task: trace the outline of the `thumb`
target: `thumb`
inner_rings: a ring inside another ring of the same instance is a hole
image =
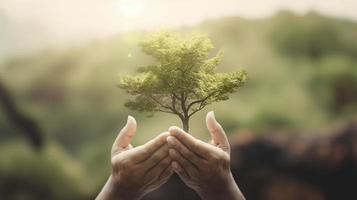
[[[121,130],[116,138],[112,148],[112,152],[116,152],[126,148],[128,147],[132,139],[135,134],[137,125],[136,122],[135,118],[129,115],[127,119],[127,123],[126,124]]]
[[[225,150],[229,150],[229,146],[230,146],[226,135],[221,125],[216,121],[215,116],[213,111],[211,111],[207,113],[206,118],[206,125],[210,133],[214,144],[218,145],[218,146],[223,148]]]

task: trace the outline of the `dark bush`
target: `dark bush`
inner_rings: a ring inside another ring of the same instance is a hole
[[[15,143],[11,144],[6,144],[0,147],[0,199],[13,200],[49,199],[54,200],[68,200],[89,199],[89,182],[86,181],[83,173],[83,169],[74,161],[70,159],[67,155],[54,145],[48,146],[41,153],[34,151],[23,143]]]

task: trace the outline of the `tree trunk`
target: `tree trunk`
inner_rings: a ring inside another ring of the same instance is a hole
[[[181,119],[183,127],[183,130],[188,133],[189,131],[189,118],[183,118],[185,119]]]
[[[1,80],[0,81],[0,109],[2,106],[2,109],[7,116],[9,120],[13,125],[22,130],[25,135],[30,141],[37,150],[40,150],[44,143],[44,139],[43,134],[38,124],[17,106],[15,100]]]

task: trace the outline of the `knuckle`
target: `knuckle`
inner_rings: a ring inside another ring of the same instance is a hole
[[[154,155],[151,157],[151,161],[155,163],[159,162],[160,160],[160,156],[158,155]]]
[[[210,160],[214,161],[218,161],[219,159],[219,157],[216,152],[210,152],[209,154]]]
[[[183,160],[181,161],[183,166],[189,166],[189,162],[185,159],[181,159]]]
[[[197,157],[195,155],[187,150],[186,151],[185,153],[187,157],[189,160],[193,160]]]
[[[183,146],[181,145],[176,144],[178,145],[174,146],[174,150],[175,148],[176,152],[179,152],[183,154],[186,154],[186,152]]]
[[[171,146],[176,147],[178,146],[177,142],[175,138],[172,138],[171,140],[171,137],[168,144]]]
[[[219,163],[221,162],[223,158],[221,154],[216,152],[212,152],[210,155],[211,158],[214,162]]]
[[[149,153],[149,149],[147,148],[142,147],[141,151],[143,155],[144,154],[145,155]]]
[[[164,161],[159,163],[159,167],[162,168],[166,167],[169,163],[169,161],[167,160]]]
[[[111,164],[112,166],[116,166],[119,165],[119,164],[122,160],[122,156],[118,155],[111,158]]]
[[[118,165],[120,169],[121,170],[125,170],[129,168],[130,168],[132,162],[130,158],[122,158],[118,163]]]
[[[111,162],[112,168],[113,173],[122,173],[126,171],[127,171],[128,167],[130,169],[131,162],[130,161],[128,158],[120,157],[121,156],[117,156],[113,158],[112,158]]]
[[[211,162],[207,160],[203,160],[201,163],[202,168],[201,166],[202,171],[206,171],[210,169],[212,165],[211,166]]]
[[[113,159],[112,160],[111,165],[113,174],[117,174],[119,171],[119,166],[117,162]]]
[[[218,124],[216,126],[212,127],[210,131],[213,133],[221,133],[223,130],[222,126]]]
[[[116,157],[112,157],[111,160],[111,166],[115,166],[117,164],[118,160],[118,156],[114,156]]]
[[[230,165],[230,159],[229,155],[228,155],[224,153],[216,153],[212,155],[212,160],[217,164],[221,166],[224,166],[225,167]]]
[[[175,140],[173,140],[172,145],[177,148],[182,148],[180,144]]]
[[[195,149],[199,148],[199,145],[197,141],[195,140],[193,140],[192,145],[193,148]]]
[[[170,149],[168,145],[165,145],[165,148],[161,151],[163,155],[164,153],[167,157],[169,155],[169,151]]]
[[[214,126],[216,127],[212,127],[211,130],[212,133],[216,133],[220,131],[219,128],[220,127]]]
[[[222,161],[222,162],[225,167],[229,167],[230,165],[230,156],[226,154],[224,154]]]
[[[145,176],[146,174],[147,173],[143,170],[140,170],[139,166],[138,168],[134,168],[133,171],[135,171],[135,173],[131,173],[129,174],[135,178],[141,179],[140,178]],[[134,174],[136,175],[133,175]]]

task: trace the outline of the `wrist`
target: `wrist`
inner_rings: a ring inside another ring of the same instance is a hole
[[[238,187],[231,173],[229,173],[226,178],[212,186],[208,188],[204,188],[200,191],[198,193],[201,198],[205,200],[215,200],[219,199],[232,200],[245,200],[244,196],[243,196]]]

